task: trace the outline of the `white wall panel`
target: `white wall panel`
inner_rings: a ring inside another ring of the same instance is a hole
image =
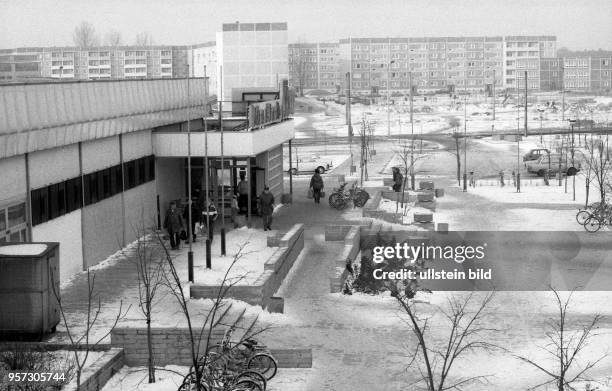
[[[83,260],[82,247],[81,218],[81,209],[57,218],[45,223],[37,225],[32,228],[33,241],[42,242],[60,242],[60,281],[65,281],[76,273],[82,271]]]
[[[30,178],[30,187],[34,189],[60,182],[67,179],[73,178],[79,175],[78,145],[73,145],[35,152],[29,154]]]
[[[16,197],[25,197],[26,193],[26,182],[25,159],[24,155],[4,159],[0,159],[0,203],[1,201]]]
[[[123,157],[124,161],[128,161],[153,154],[153,148],[152,146],[151,131],[149,130],[148,130],[125,134],[123,137]]]
[[[82,143],[83,173],[86,174],[109,167],[120,164],[119,137],[115,136]]]

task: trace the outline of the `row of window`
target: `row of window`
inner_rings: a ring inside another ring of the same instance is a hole
[[[33,226],[43,223],[69,213],[84,206],[91,205],[130,189],[155,179],[155,160],[153,155],[123,163],[123,169],[121,164],[68,180],[31,191],[32,207],[32,222]]]

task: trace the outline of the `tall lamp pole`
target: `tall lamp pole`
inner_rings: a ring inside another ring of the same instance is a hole
[[[391,61],[391,55],[390,38],[388,41],[388,57],[389,61],[387,65],[387,124],[388,136],[390,136],[390,70],[391,64],[395,61]]]
[[[209,206],[210,202],[209,193],[209,167],[208,144],[208,138],[207,134],[208,132],[207,119],[208,115],[209,85],[209,81],[206,70],[206,66],[204,66],[205,95],[204,110],[204,133],[205,155],[204,161],[205,173],[205,208],[206,216],[207,236],[205,244],[206,246],[206,269],[212,269],[211,254],[211,244],[212,232],[210,229],[210,221]]]
[[[467,190],[467,95],[465,95],[464,100],[464,163],[463,186],[463,191],[466,192]]]
[[[192,224],[193,219],[192,212],[192,201],[191,154],[191,131],[190,127],[191,117],[191,105],[190,84],[189,65],[187,65],[188,72],[187,73],[187,100],[188,108],[187,129],[188,149],[187,166],[188,170],[187,174],[188,188],[188,201],[187,205],[188,209],[188,242],[189,246],[188,253],[188,281],[194,283],[193,256],[193,252],[192,243],[193,239]]]
[[[219,120],[220,136],[221,158],[221,230],[220,234],[221,238],[221,255],[224,256],[226,255],[225,219],[225,203],[224,174],[225,170],[224,163],[224,132],[223,128],[222,105],[222,99],[223,95],[221,92],[219,102]],[[221,89],[223,93],[223,67],[224,66],[220,65],[219,70],[219,77]]]

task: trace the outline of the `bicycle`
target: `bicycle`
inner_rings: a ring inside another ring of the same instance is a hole
[[[339,188],[335,189],[335,191],[329,196],[328,201],[330,206],[338,210],[342,210],[348,207],[349,204],[352,200],[354,207],[363,207],[370,197],[369,193],[356,185],[356,183],[353,184],[350,189],[346,190],[346,183],[343,183]]]
[[[265,391],[266,387],[251,373],[245,373],[248,372],[255,372],[253,371],[248,371],[235,375],[225,375],[219,379],[213,379],[209,378],[203,374],[200,381],[200,387],[198,387],[196,374],[191,370],[185,377],[178,391],[195,391],[199,389],[202,391]]]
[[[604,203],[596,202],[591,204],[585,209],[580,209],[576,215],[576,219],[579,224],[584,226],[586,222],[590,217],[595,216],[601,217],[607,215],[608,213],[612,213],[612,206],[606,202]]]
[[[225,372],[230,371],[236,371],[234,372],[249,370],[259,372],[267,381],[273,378],[276,374],[278,366],[276,360],[272,355],[267,347],[252,338],[237,342],[231,342],[231,335],[235,329],[231,328],[226,331],[221,343],[215,346],[211,352],[217,355],[221,359],[215,361],[219,362],[217,370]]]

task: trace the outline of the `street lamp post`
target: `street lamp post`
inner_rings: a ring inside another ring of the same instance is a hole
[[[193,257],[193,250],[192,246],[193,236],[193,227],[192,220],[193,222],[192,209],[192,183],[191,176],[192,172],[191,167],[191,130],[190,126],[191,118],[191,106],[190,83],[189,71],[187,71],[187,99],[188,109],[187,128],[188,150],[187,164],[188,198],[187,206],[188,208],[188,230],[187,228],[189,249],[188,250],[188,281],[194,283]],[[189,70],[189,64],[187,65],[187,69]]]
[[[465,95],[464,98],[464,164],[463,185],[463,191],[467,193],[467,95]]]

